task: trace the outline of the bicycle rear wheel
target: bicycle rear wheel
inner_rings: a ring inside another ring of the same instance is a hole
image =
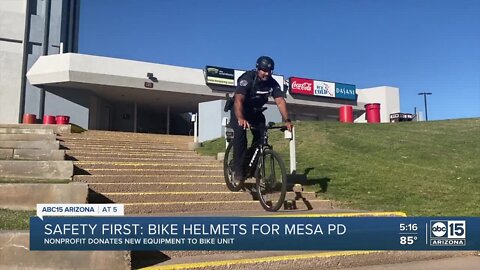
[[[230,142],[225,152],[224,161],[224,168],[223,166],[224,174],[224,179],[227,187],[230,191],[234,191],[234,192],[238,191],[243,188],[244,183],[243,181],[237,182],[234,179],[233,158],[233,143]]]
[[[266,149],[259,161],[260,162],[256,177],[256,188],[259,199],[262,206],[266,211],[271,211],[273,212],[279,210],[285,200],[287,184],[287,178],[285,165],[278,153],[270,149]]]

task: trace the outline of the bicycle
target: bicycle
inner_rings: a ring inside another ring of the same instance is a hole
[[[279,129],[284,132],[287,128],[284,126],[274,126],[274,122],[269,122],[267,127],[252,127],[263,130],[263,137],[260,142],[252,151],[253,153],[244,166],[244,170],[246,179],[254,177],[256,179],[255,192],[257,193],[260,203],[265,210],[274,212],[280,209],[284,202],[287,188],[287,175],[285,165],[283,160],[278,153],[274,151],[272,146],[268,142],[268,131],[272,129]],[[224,161],[224,177],[228,189],[235,192],[241,190],[244,186],[245,181],[235,182],[233,175],[233,144],[230,142],[225,152]]]

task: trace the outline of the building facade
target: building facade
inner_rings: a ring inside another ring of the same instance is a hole
[[[224,68],[223,78],[209,78],[209,72],[219,72],[212,66],[200,69],[81,54],[77,53],[80,0],[4,0],[0,8],[0,102],[0,123],[20,123],[24,113],[36,114],[39,119],[44,115],[69,115],[71,122],[84,128],[121,131],[176,134],[191,134],[191,114],[203,111],[211,113],[218,111],[219,118],[199,115],[201,130],[220,130],[224,116],[217,101],[225,99],[225,94],[233,92],[235,82],[241,71]],[[285,81],[285,92],[291,120],[338,120],[339,108],[346,105],[352,106],[355,122],[364,122],[365,103],[381,103],[381,122],[389,122],[389,114],[400,112],[399,89],[392,87],[379,87],[368,89],[357,89],[352,85],[292,77],[287,80],[281,75],[274,76],[283,87]],[[277,111],[269,110],[272,119],[280,119]],[[210,83],[217,81],[221,84]]]
[[[40,56],[55,54],[62,52],[76,52],[78,48],[79,0],[3,0],[0,7],[0,123],[20,123],[24,113],[36,114],[39,118],[47,111],[45,103],[51,103],[53,97],[40,86],[33,86],[26,80],[26,74]]]

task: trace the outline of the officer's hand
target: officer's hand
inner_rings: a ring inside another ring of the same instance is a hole
[[[239,121],[238,119],[238,125],[244,128],[245,129],[249,129],[250,127],[250,125],[248,121],[244,119],[240,119]]]
[[[285,124],[288,130],[288,131],[292,132],[293,125],[291,121],[290,121],[288,118],[286,122],[285,120]]]

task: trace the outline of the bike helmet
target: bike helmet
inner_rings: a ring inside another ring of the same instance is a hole
[[[258,58],[256,62],[256,68],[260,70],[274,71],[274,63],[273,59],[267,56],[262,56]]]

